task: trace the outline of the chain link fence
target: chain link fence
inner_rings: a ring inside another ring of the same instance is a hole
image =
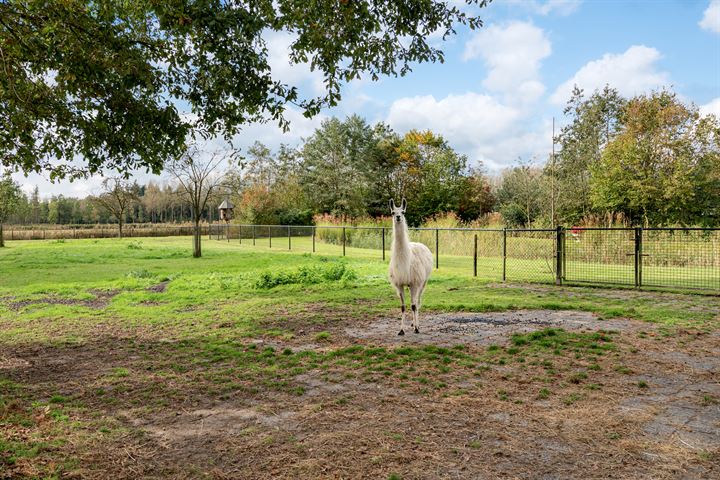
[[[720,295],[720,229],[702,228],[560,228],[554,229],[474,229],[452,228],[409,228],[410,240],[426,244],[434,254],[435,267],[492,281],[527,281],[531,282],[612,285],[703,290]],[[309,226],[201,224],[201,234],[216,239],[262,249],[370,258],[388,261],[392,242],[392,227],[334,226]],[[58,225],[54,226],[5,226],[6,240],[110,238],[118,236],[118,225]],[[143,224],[125,224],[122,235],[129,238],[144,237],[190,236],[194,233],[191,225]]]
[[[610,285],[702,290],[720,294],[720,229],[682,228],[559,228],[555,229],[473,229],[451,228],[409,228],[410,240],[425,244],[433,253],[436,268],[466,274],[493,281],[523,281],[527,282]],[[380,259],[388,261],[392,242],[392,227],[243,225],[217,224],[210,226],[209,237],[261,249]]]

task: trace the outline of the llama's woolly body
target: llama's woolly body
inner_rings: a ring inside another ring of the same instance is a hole
[[[389,272],[389,280],[396,290],[401,302],[401,326],[400,335],[404,335],[405,311],[404,295],[406,286],[410,291],[412,315],[413,319],[412,323],[415,333],[419,333],[419,313],[422,294],[432,271],[433,259],[430,250],[423,244],[409,241],[407,227],[404,217],[406,203],[403,198],[402,206],[398,209],[391,201],[391,210],[393,217],[393,239]]]
[[[432,272],[433,264],[432,254],[428,247],[423,244],[414,242],[408,242],[409,246],[409,250],[400,252],[395,249],[391,250],[390,271],[390,280],[393,285],[397,287],[409,287],[412,285],[424,285]]]

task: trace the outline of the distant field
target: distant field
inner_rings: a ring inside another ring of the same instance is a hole
[[[440,270],[433,272],[422,306],[421,333],[399,337],[399,303],[387,280],[387,263],[376,249],[347,248],[344,260],[341,246],[319,243],[313,255],[311,239],[284,237],[246,242],[203,240],[203,258],[192,259],[190,237],[79,240],[11,241],[0,253],[0,478],[530,478],[539,474],[554,478],[572,474],[593,479],[613,471],[619,478],[671,478],[681,471],[688,478],[717,478],[720,473],[720,388],[715,381],[720,370],[720,297],[523,283],[553,279],[544,262],[508,264],[508,283],[499,283],[498,258],[481,260],[478,279],[472,277],[472,257],[441,256]]]

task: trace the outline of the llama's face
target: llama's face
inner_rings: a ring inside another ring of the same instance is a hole
[[[400,206],[396,206],[393,199],[390,200],[390,207],[391,215],[396,223],[402,223],[404,220],[404,216],[406,209],[407,204],[405,199],[403,198]]]

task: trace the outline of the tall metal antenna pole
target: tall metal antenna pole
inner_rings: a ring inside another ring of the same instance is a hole
[[[551,178],[551,221],[553,228],[556,226],[555,209],[555,119],[553,116],[552,121],[552,145],[551,168],[552,173]]]

